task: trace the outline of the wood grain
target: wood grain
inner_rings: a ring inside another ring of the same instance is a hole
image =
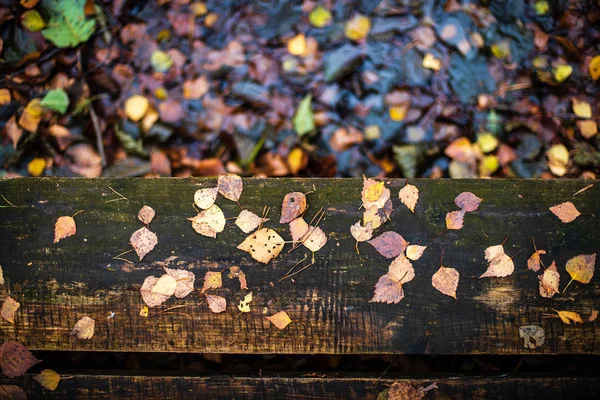
[[[565,326],[559,319],[543,316],[554,309],[580,312],[586,320],[592,309],[599,309],[600,281],[596,275],[588,285],[573,282],[566,293],[547,300],[539,296],[537,274],[527,269],[526,260],[533,252],[532,237],[538,248],[548,251],[541,259],[547,265],[556,260],[561,277],[561,289],[569,282],[564,263],[573,256],[598,252],[600,240],[600,185],[599,181],[552,180],[410,180],[422,192],[414,214],[399,202],[398,192],[406,180],[388,180],[394,205],[392,220],[376,231],[395,230],[411,242],[429,246],[422,258],[414,263],[416,278],[405,286],[405,298],[396,305],[369,303],[377,279],[387,271],[389,263],[368,244],[361,242],[358,256],[348,227],[360,219],[360,179],[245,179],[241,205],[259,215],[264,206],[271,206],[270,221],[265,224],[290,241],[287,227],[278,223],[282,197],[290,191],[317,191],[308,195],[308,220],[322,207],[326,214],[320,225],[330,238],[326,246],[316,254],[317,263],[291,280],[278,282],[288,269],[310,252],[302,248],[288,254],[289,243],[278,258],[267,265],[257,263],[247,254],[235,248],[246,237],[236,226],[230,226],[214,240],[195,233],[186,218],[195,215],[192,203],[195,190],[216,185],[216,179],[21,179],[0,181],[0,193],[18,207],[0,208],[0,261],[6,282],[0,289],[21,303],[13,325],[0,321],[1,340],[17,339],[31,349],[54,350],[218,352],[241,353],[386,353],[435,354],[600,353],[599,321]],[[227,297],[228,312],[213,314],[195,292],[184,299],[174,299],[150,310],[150,314],[181,304],[186,307],[146,318],[138,315],[143,305],[139,289],[146,276],[161,276],[163,265],[193,271],[200,289],[205,271],[220,271],[237,264],[245,272],[254,297],[250,313],[239,315],[236,305],[248,291],[240,291],[238,281],[224,277],[224,287],[211,292]],[[154,208],[157,214],[150,227],[158,236],[158,246],[140,262],[133,253],[125,255],[132,263],[112,259],[129,248],[129,236],[142,225],[135,216],[144,203]],[[508,235],[504,250],[515,259],[515,272],[510,277],[478,279],[485,270],[484,248],[503,242]],[[444,232],[446,212],[456,210],[453,200],[462,191],[470,191],[484,199],[477,212],[467,214],[463,230]],[[457,268],[461,275],[456,301],[431,287],[431,275],[439,268],[442,249],[445,266]],[[525,350],[518,333],[518,325],[539,325],[546,330],[546,344],[537,350]],[[53,244],[53,224],[60,215],[71,215],[83,209],[76,217],[77,234]],[[585,214],[570,224],[561,223],[547,208],[571,200]],[[68,334],[83,314],[96,320],[95,336],[89,340],[78,340]],[[280,332],[264,317],[285,310],[295,322]],[[220,197],[217,201],[228,218],[239,214],[238,205]],[[118,198],[109,188],[111,186],[129,200],[106,202]],[[575,192],[591,183],[595,186],[574,197]]]

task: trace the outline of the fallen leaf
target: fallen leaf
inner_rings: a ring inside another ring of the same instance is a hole
[[[394,382],[387,390],[381,393],[386,393],[387,396],[383,399],[390,400],[419,400],[423,399],[427,392],[433,389],[437,388],[436,382],[426,387],[425,388],[413,385],[407,382]],[[380,400],[379,395],[377,400]]]
[[[397,257],[405,251],[408,245],[408,244],[401,235],[393,231],[388,231],[383,233],[377,237],[368,241],[381,255],[387,258],[393,258]]]
[[[558,205],[549,208],[552,213],[556,215],[563,223],[569,223],[575,220],[581,214],[577,209],[572,202],[565,202]]]
[[[4,279],[2,266],[0,266],[0,285],[4,285],[5,281]]]
[[[575,115],[581,118],[585,118],[587,119],[592,118],[592,110],[590,104],[585,101],[577,99],[578,98],[573,97],[572,100],[572,105],[573,111]]]
[[[15,385],[0,385],[0,393],[2,393],[7,397],[3,397],[3,399],[10,400],[27,400],[27,396],[23,389]],[[0,52],[2,48],[0,39]]]
[[[140,210],[138,213],[137,217],[140,221],[146,225],[150,224],[156,214],[154,209],[146,205],[144,205]]]
[[[40,0],[20,0],[20,4],[24,7],[28,9],[30,9],[36,6],[39,1]]]
[[[415,275],[413,266],[408,259],[403,255],[401,255],[394,259],[390,265],[388,273],[380,277],[375,287],[374,297],[369,302],[379,302],[391,304],[393,303],[397,303],[404,298],[403,285],[413,279]]]
[[[441,60],[435,57],[430,53],[426,53],[424,57],[423,58],[422,64],[424,68],[427,68],[435,71],[439,71],[442,67],[443,64]]]
[[[371,26],[371,22],[369,18],[360,14],[356,14],[354,17],[346,22],[344,30],[345,36],[350,39],[356,41],[366,38],[370,30]]]
[[[309,14],[309,21],[311,25],[317,28],[322,28],[330,24],[332,19],[332,16],[329,10],[328,10],[321,5],[316,6]]]
[[[418,188],[411,184],[407,184],[399,191],[399,197],[402,203],[410,210],[414,213],[414,210],[419,198],[419,192]]]
[[[566,64],[562,64],[557,66],[553,70],[554,77],[557,82],[561,83],[565,81],[572,73],[573,69],[571,65]]]
[[[279,329],[281,330],[287,327],[292,321],[291,319],[285,311],[281,311],[271,316],[265,318],[269,320],[269,321]]]
[[[373,230],[369,222],[365,227],[361,226],[360,221],[350,227],[350,231],[352,235],[356,240],[356,249],[358,254],[359,252],[358,247],[358,243],[370,240],[373,234]]]
[[[576,125],[578,128],[581,134],[585,139],[589,139],[595,136],[598,132],[598,127],[596,121],[592,119],[587,119],[589,120],[580,120],[576,121]]]
[[[75,325],[73,329],[70,334],[71,336],[75,336],[79,339],[85,340],[93,338],[95,326],[95,321],[91,318],[87,316],[83,316]]]
[[[313,252],[316,252],[322,248],[327,242],[327,237],[323,230],[319,227],[310,227],[309,232],[305,239],[302,241],[304,246]]]
[[[289,223],[290,233],[294,242],[298,242],[305,236],[309,229],[308,223],[301,217],[295,219]]]
[[[145,280],[140,290],[142,297],[143,301],[150,307],[158,306],[168,300],[171,294],[166,294],[153,291],[157,284],[160,279],[153,276],[148,276]],[[160,286],[158,291],[165,292],[165,290],[160,288],[165,286],[165,282],[164,279]],[[176,286],[176,282],[174,278],[170,277],[173,282],[173,294]]]
[[[19,127],[16,121],[16,117],[14,114],[6,123],[4,129],[4,133],[10,138],[13,145],[13,149],[17,150],[16,149],[19,141],[23,133],[23,129]]]
[[[536,250],[530,257],[527,261],[527,268],[533,271],[536,272],[540,269],[541,264],[541,260],[540,255],[542,255],[546,254],[546,250]]]
[[[37,177],[41,176],[44,171],[46,167],[46,160],[43,158],[33,158],[28,164],[27,169],[31,177]]]
[[[155,50],[151,56],[151,64],[154,70],[158,72],[165,73],[170,69],[173,64],[173,60],[169,54],[169,53],[159,50]]]
[[[65,90],[61,88],[49,90],[39,104],[43,107],[47,109],[61,114],[65,114],[69,105],[70,101],[68,95]]]
[[[415,261],[419,259],[427,248],[427,246],[413,245],[409,245],[406,249],[406,257],[411,260]]]
[[[455,269],[441,266],[438,270],[432,277],[432,286],[439,291],[444,294],[448,296],[452,297],[456,299],[456,292],[459,281],[459,272]]]
[[[124,111],[126,116],[131,120],[136,123],[142,119],[147,112],[149,108],[149,102],[147,98],[143,96],[137,95],[133,95],[126,100],[124,107]]]
[[[136,252],[140,260],[140,261],[151,251],[152,251],[158,242],[156,234],[144,226],[133,233],[130,238],[130,243]]]
[[[288,52],[293,55],[300,56],[304,54],[306,50],[306,41],[304,33],[300,33],[291,39],[287,43]]]
[[[293,118],[293,122],[294,128],[298,136],[301,137],[314,131],[316,128],[314,116],[312,109],[312,95],[308,94],[300,103],[297,108],[295,114]]]
[[[454,211],[447,213],[445,220],[447,229],[452,230],[458,230],[462,229],[464,222],[464,211],[462,210],[457,210],[459,211]]]
[[[2,88],[1,90],[0,88],[0,106],[4,106],[10,104],[12,100],[10,90],[6,88]]]
[[[491,246],[485,250],[485,255],[486,259],[489,263],[488,267],[485,273],[480,276],[480,278],[487,277],[505,277],[511,275],[514,270],[514,264],[511,258],[505,254],[502,243],[501,245]]]
[[[221,272],[212,271],[208,271],[205,275],[204,278],[204,282],[203,286],[202,291],[203,292],[210,289],[216,289],[222,287],[222,276]]]
[[[19,119],[19,126],[26,130],[30,132],[35,133],[42,118],[43,109],[42,108],[40,99],[37,98],[30,101],[25,108],[22,113]]]
[[[40,383],[43,387],[53,392],[57,387],[59,383],[61,378],[59,374],[54,371],[50,369],[43,369],[41,373],[33,377],[36,381]]]
[[[207,303],[210,310],[214,313],[220,313],[226,311],[226,299],[222,296],[206,294],[205,297]]]
[[[548,298],[552,297],[559,292],[560,275],[557,270],[556,263],[553,261],[551,265],[544,271],[544,273],[538,276],[539,280],[539,292],[542,297]]]
[[[236,247],[239,249],[248,252],[255,260],[267,264],[272,259],[278,256],[284,246],[284,241],[274,230],[267,228],[262,228],[247,237],[241,244]]]
[[[384,223],[379,212],[381,209],[374,205],[365,209],[363,215],[363,225],[365,226],[370,223],[372,229],[376,229]]]
[[[566,271],[568,272],[572,279],[581,283],[588,284],[591,280],[593,276],[595,268],[596,253],[590,255],[586,254],[579,255],[572,258],[567,261],[566,266]]]
[[[283,200],[282,205],[282,209],[281,214],[280,223],[288,223],[292,221],[302,215],[306,209],[307,204],[306,197],[303,193],[297,192],[293,192],[286,195]]]
[[[183,84],[183,95],[185,99],[197,100],[207,93],[209,89],[209,84],[206,76],[202,76],[192,80],[186,80]]]
[[[482,199],[470,192],[464,192],[460,194],[455,198],[455,203],[462,211],[467,212],[472,212],[478,209]]]
[[[567,148],[562,144],[555,144],[549,149],[547,153],[548,161],[547,165],[550,170],[554,175],[559,176],[564,176],[567,171],[567,167],[569,160],[569,152]]]
[[[410,103],[403,103],[405,104],[397,105],[393,105],[389,107],[389,115],[391,120],[394,121],[399,122],[404,121],[408,112],[410,107]]]
[[[215,238],[217,233],[219,233],[223,231],[225,227],[225,217],[220,207],[214,204],[207,209],[202,211],[192,218],[187,219],[192,222],[193,229],[198,233],[206,236]]]
[[[246,313],[250,312],[250,308],[249,304],[251,303],[253,299],[252,296],[252,292],[251,292],[245,296],[243,300],[240,300],[240,302],[238,306],[238,308],[242,313]]]
[[[240,289],[243,290],[248,289],[247,284],[246,278],[244,273],[239,266],[232,266],[229,271],[228,277],[231,279],[236,278],[238,278],[240,283]]]
[[[583,323],[583,320],[580,315],[576,312],[566,311],[562,311],[554,310],[558,315],[564,324],[570,325],[572,321],[573,322],[575,323],[580,322],[578,323]]]
[[[598,311],[596,310],[592,310],[589,318],[588,319],[589,322],[592,322],[596,320],[598,316]]]
[[[243,190],[243,185],[242,178],[235,174],[227,174],[225,175],[220,175],[218,179],[218,189],[219,193],[229,200],[238,202]]]
[[[74,219],[70,216],[62,216],[57,219],[55,226],[55,230],[54,243],[56,243],[62,239],[72,236],[76,233],[76,224]]]
[[[14,319],[15,313],[18,309],[20,307],[20,303],[16,301],[9,296],[7,296],[4,301],[3,305],[0,312],[1,316],[7,321],[12,324],[15,324]]]
[[[26,348],[21,344],[13,340],[9,340],[0,346],[0,365],[3,374],[10,378],[18,377],[22,375],[30,368],[41,361],[36,359],[27,348]]]
[[[370,179],[364,179],[363,184],[363,189],[361,195],[363,206],[367,209],[374,205],[382,209],[390,198],[390,190],[386,188],[384,182],[378,182],[373,179],[369,178]]]
[[[542,346],[545,340],[545,334],[544,330],[540,327],[535,325],[530,325],[526,326],[519,326],[519,336],[524,339],[524,347],[527,349],[535,349]]]
[[[590,76],[594,81],[599,79],[600,77],[600,55],[596,55],[598,56],[593,57],[589,64],[589,70]]]
[[[262,224],[263,222],[268,221],[268,219],[264,219],[253,213],[247,210],[242,210],[236,219],[235,224],[237,226],[245,233],[250,233]]]
[[[218,188],[206,188],[197,190],[194,195],[194,202],[199,208],[204,209],[208,209],[214,205],[218,192]]]
[[[178,298],[183,298],[185,297],[194,290],[195,275],[190,271],[180,269],[176,269],[164,268],[166,274],[176,280],[176,286],[173,295]]]
[[[143,306],[140,311],[139,315],[143,317],[148,317],[149,313],[149,309],[148,306]]]

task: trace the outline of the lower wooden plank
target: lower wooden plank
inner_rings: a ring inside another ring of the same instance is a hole
[[[600,387],[600,377],[573,377],[545,375],[523,375],[513,374],[477,376],[444,376],[388,378],[380,379],[376,377],[315,374],[300,376],[246,377],[217,376],[203,377],[95,375],[72,375],[62,381],[54,392],[44,389],[29,375],[16,380],[0,380],[0,393],[6,385],[15,385],[23,389],[29,399],[91,399],[95,400],[122,399],[158,400],[169,399],[229,399],[244,400],[274,399],[289,400],[312,399],[377,399],[378,394],[396,382],[423,387],[436,383],[437,388],[427,392],[425,399],[527,399],[596,398]]]

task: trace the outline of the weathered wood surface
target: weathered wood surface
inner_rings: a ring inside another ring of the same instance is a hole
[[[596,275],[588,285],[574,282],[566,293],[547,300],[539,296],[537,274],[526,269],[526,260],[533,251],[532,236],[538,248],[549,252],[542,258],[546,265],[555,259],[561,275],[561,290],[568,281],[564,262],[577,254],[598,252],[600,241],[600,182],[571,180],[412,180],[422,193],[414,215],[396,197],[405,180],[388,180],[394,204],[392,220],[376,231],[395,230],[408,240],[429,246],[423,257],[414,263],[417,278],[405,285],[405,299],[394,305],[369,303],[377,279],[387,271],[390,261],[379,255],[369,244],[361,243],[358,256],[348,228],[360,218],[360,179],[245,179],[241,204],[258,214],[266,204],[272,209],[267,227],[272,227],[289,240],[287,226],[278,224],[282,197],[291,190],[317,192],[309,195],[308,220],[322,206],[326,215],[320,225],[329,236],[329,243],[317,253],[317,263],[290,281],[277,280],[309,251],[299,249],[288,255],[289,246],[268,265],[259,264],[235,247],[246,237],[236,226],[229,227],[214,240],[195,233],[186,218],[195,215],[192,196],[198,188],[214,186],[217,179],[95,179],[0,179],[0,193],[19,208],[0,208],[0,260],[6,282],[0,289],[22,303],[16,315],[16,328],[1,320],[0,335],[4,339],[15,338],[31,349],[264,353],[423,353],[435,354],[600,353],[599,321],[567,326],[558,319],[543,316],[555,309],[580,312],[586,319],[592,309],[599,309],[600,281]],[[236,305],[247,291],[240,291],[238,281],[224,278],[224,288],[214,291],[228,299],[228,313],[213,314],[194,292],[182,301],[174,298],[149,313],[184,303],[187,307],[144,319],[139,313],[143,303],[138,289],[148,275],[161,275],[163,262],[171,256],[179,257],[168,265],[193,271],[199,289],[205,272],[240,265],[245,272],[254,297],[251,313],[238,315]],[[151,205],[158,213],[150,228],[158,234],[159,245],[142,260],[129,264],[112,258],[128,248],[130,234],[142,226],[135,216],[142,205]],[[510,277],[478,279],[485,270],[484,248],[503,242],[507,235],[506,253],[514,256],[515,272]],[[468,189],[483,199],[480,209],[466,216],[464,229],[441,234],[446,212],[455,210],[454,196]],[[457,300],[444,296],[431,286],[431,275],[439,268],[441,251],[445,250],[444,265],[457,268],[461,275]],[[524,349],[517,326],[535,324],[545,328],[546,344],[537,350]],[[76,213],[78,233],[53,245],[53,225],[57,217]],[[581,212],[592,213],[564,225],[547,208],[571,199]],[[92,340],[78,340],[68,334],[83,314],[96,319],[96,332]],[[264,317],[284,309],[296,321],[280,332]],[[228,218],[239,214],[238,205],[220,197],[217,201]],[[115,197],[109,185],[130,200],[105,203]],[[572,194],[592,182],[594,186],[573,198]]]
[[[42,399],[141,399],[145,400],[180,399],[230,399],[241,400],[278,399],[285,400],[316,399],[377,399],[378,394],[395,382],[399,382],[425,387],[435,382],[438,388],[427,392],[425,400],[445,399],[532,399],[597,398],[600,382],[599,378],[549,375],[529,375],[451,376],[443,375],[415,378],[402,377],[398,379],[345,375],[322,374],[268,377],[238,377],[220,376],[206,377],[99,375],[73,375],[62,381],[54,392],[43,389],[30,374],[15,380],[0,380],[0,385],[16,385],[22,388],[29,398]],[[2,390],[0,386],[0,399]]]

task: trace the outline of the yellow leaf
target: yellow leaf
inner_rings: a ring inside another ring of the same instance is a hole
[[[206,27],[210,28],[219,20],[219,16],[217,13],[211,12],[205,16],[204,23]]]
[[[496,172],[499,167],[499,161],[497,155],[488,155],[484,156],[479,167],[479,172],[481,177],[487,177],[491,176],[495,172]]]
[[[330,24],[332,19],[332,16],[329,10],[320,5],[312,10],[309,15],[309,21],[313,26],[318,28],[322,28]]]
[[[401,104],[403,105],[392,106],[389,108],[389,112],[390,118],[391,119],[398,122],[403,121],[406,116],[408,109],[408,104]]]
[[[596,55],[591,61],[589,65],[589,69],[590,75],[593,80],[597,80],[600,76],[600,55]]]
[[[295,175],[298,173],[304,164],[304,160],[305,156],[303,149],[299,147],[296,147],[290,151],[287,157],[287,163],[291,173]]]
[[[588,119],[592,117],[592,112],[590,104],[582,100],[583,101],[581,101],[576,98],[572,98],[573,103],[572,107],[575,114],[577,116],[581,118],[585,118]]]
[[[589,255],[584,254],[576,256],[568,260],[566,264],[566,270],[569,274],[573,280],[586,284],[590,282],[593,276],[595,267],[596,253]]]
[[[204,292],[210,289],[216,289],[221,287],[222,285],[222,277],[221,272],[213,271],[209,271],[205,274],[204,281],[202,292]]]
[[[486,132],[478,135],[477,139],[477,143],[480,148],[484,153],[488,153],[494,151],[498,146],[499,142],[495,135],[491,133]]]
[[[585,139],[589,139],[593,137],[597,134],[598,130],[597,124],[595,120],[591,119],[587,119],[585,120],[580,120],[576,121],[576,124],[581,134]]]
[[[197,17],[205,15],[208,12],[206,4],[203,2],[196,2],[192,4],[191,3],[190,8],[193,14]]]
[[[510,57],[510,45],[509,41],[505,40],[504,41],[498,42],[492,45],[491,48],[492,53],[496,58],[501,59],[505,59],[509,57]]]
[[[383,193],[384,189],[384,182],[375,182],[371,183],[372,180],[365,180],[363,198],[363,203],[371,202],[375,202],[380,198]]]
[[[30,175],[34,177],[38,177],[43,173],[46,166],[46,162],[45,159],[41,158],[35,158],[29,162],[28,167],[28,171]]]
[[[442,62],[439,58],[435,58],[432,54],[428,53],[424,56],[422,64],[424,68],[427,68],[435,71],[439,71],[442,67]]]
[[[270,322],[274,324],[277,328],[281,330],[288,326],[292,321],[291,319],[285,311],[281,311],[271,316],[267,317],[266,317]]]
[[[43,369],[40,374],[33,378],[40,383],[43,387],[53,392],[57,387],[59,383],[61,378],[59,374],[52,370],[48,369]]]
[[[365,132],[365,139],[368,140],[376,140],[380,138],[381,134],[381,133],[380,129],[378,125],[370,125],[365,128],[364,134]]]
[[[151,64],[155,71],[164,73],[168,71],[173,64],[173,60],[169,54],[161,50],[157,50],[152,53],[151,58]]]
[[[548,160],[548,167],[551,171],[551,172],[557,176],[564,176],[567,170],[566,168],[569,161],[569,153],[567,148],[562,144],[556,144],[551,147],[547,152]]]
[[[29,102],[21,115],[19,121],[19,125],[23,128],[30,132],[36,132],[40,121],[42,117],[42,112],[43,112],[40,99],[34,99]]]
[[[578,322],[583,324],[583,320],[579,314],[575,312],[567,311],[562,311],[554,310],[558,315],[562,321],[566,324],[570,325],[572,321],[576,323]]]
[[[558,82],[564,82],[571,74],[573,69],[570,65],[566,64],[562,64],[555,67],[553,71],[555,80]]]
[[[167,99],[168,98],[168,94],[167,90],[163,87],[158,87],[154,92],[155,97],[159,100],[163,101]],[[185,88],[184,86],[184,98],[185,96]]]
[[[141,310],[140,311],[139,315],[143,317],[148,317],[149,313],[149,310],[147,306],[143,306]]]
[[[366,37],[370,30],[371,26],[371,22],[369,18],[359,14],[358,14],[350,20],[346,22],[344,31],[347,38],[357,41]]]
[[[536,14],[542,16],[540,15],[545,15],[549,10],[549,6],[548,2],[544,0],[540,0],[535,2],[534,7]]]
[[[252,292],[251,292],[245,296],[243,300],[240,300],[240,302],[238,306],[238,308],[242,313],[246,313],[250,312],[250,308],[249,304],[251,303],[253,299],[252,296]]]
[[[125,103],[125,112],[126,116],[134,122],[138,122],[146,113],[149,107],[149,103],[148,99],[140,95],[134,95],[129,97]]]
[[[11,94],[9,89],[8,89],[2,88],[4,89],[0,89],[0,106],[4,106],[5,105],[10,104],[11,100]]]
[[[294,55],[299,56],[305,53],[306,49],[306,41],[305,36],[302,32],[294,37],[288,42],[287,47],[290,54]]]

